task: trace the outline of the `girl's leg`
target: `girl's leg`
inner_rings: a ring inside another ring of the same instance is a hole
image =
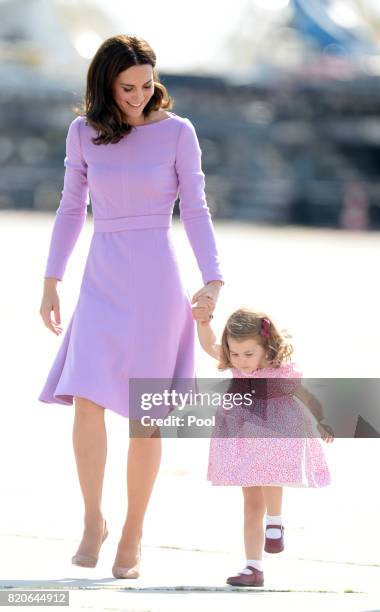
[[[75,413],[72,438],[80,485],[84,502],[84,533],[77,554],[97,556],[99,551],[103,535],[104,523],[101,507],[102,490],[107,451],[107,441],[103,407],[85,398],[75,397]]]
[[[283,487],[273,486],[263,486],[263,493],[267,510],[267,514],[271,516],[277,516],[281,515],[282,507]]]
[[[128,508],[126,517],[118,547],[114,565],[124,567],[131,567],[135,565],[138,559],[139,546],[142,536],[144,518],[155,480],[159,469],[161,457],[161,439],[160,432],[158,428],[150,437],[131,437],[129,443],[127,474]]]
[[[252,559],[261,560],[263,551],[264,539],[264,535],[263,518],[265,514],[266,506],[263,491],[263,487],[260,486],[242,487],[244,498],[244,541],[245,545],[246,559]]]

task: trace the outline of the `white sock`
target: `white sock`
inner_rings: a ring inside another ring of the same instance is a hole
[[[247,559],[246,562],[247,565],[252,566],[258,570],[263,572],[263,564],[262,560],[251,559]],[[252,571],[246,568],[239,572],[239,573],[248,575],[252,574]]]
[[[266,525],[282,525],[282,515],[275,516],[271,516],[267,514],[266,517]],[[266,530],[266,537],[275,539],[281,537],[281,529],[279,528],[271,528]]]

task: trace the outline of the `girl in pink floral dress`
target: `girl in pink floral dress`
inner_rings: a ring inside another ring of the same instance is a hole
[[[252,405],[226,411],[223,405],[217,409],[216,425],[210,444],[208,478],[214,485],[242,486],[244,500],[244,535],[246,558],[246,567],[236,575],[228,577],[227,584],[239,586],[262,586],[264,582],[262,556],[264,550],[269,553],[278,553],[284,550],[284,528],[281,515],[283,487],[322,487],[330,484],[330,474],[321,440],[313,429],[312,414],[317,422],[316,427],[325,443],[333,441],[334,433],[323,417],[321,404],[300,382],[302,375],[291,360],[293,349],[285,332],[280,332],[267,314],[243,308],[234,312],[227,321],[219,345],[210,324],[212,304],[210,300],[210,308],[206,305],[193,307],[193,316],[197,323],[198,335],[202,348],[218,361],[218,370],[230,369],[232,376],[230,391],[244,391],[244,386],[257,396]],[[266,524],[265,533],[263,523],[264,515]],[[265,394],[261,387],[265,382]]]

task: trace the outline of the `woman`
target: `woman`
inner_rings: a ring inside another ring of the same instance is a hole
[[[156,55],[142,38],[120,35],[106,40],[99,48],[89,67],[83,113],[71,122],[67,133],[64,187],[54,223],[45,274],[43,295],[40,313],[46,326],[57,335],[62,333],[57,282],[62,280],[67,262],[86,219],[90,191],[93,210],[94,228],[77,304],[45,384],[38,399],[43,402],[75,405],[73,444],[85,510],[83,539],[71,562],[86,567],[95,567],[101,545],[109,532],[100,507],[107,446],[104,412],[105,407],[128,418],[128,381],[132,378],[195,378],[194,361],[195,332],[190,299],[181,277],[171,233],[172,212],[175,199],[180,195],[180,214],[205,284],[193,297],[192,302],[201,305],[217,298],[223,281],[211,218],[204,194],[204,175],[201,168],[201,152],[193,125],[189,120],[169,112],[172,102],[155,69]],[[134,437],[130,439],[127,471],[128,509],[112,570],[116,578],[134,578],[138,576],[144,517],[160,463],[161,439],[157,429],[151,437]]]

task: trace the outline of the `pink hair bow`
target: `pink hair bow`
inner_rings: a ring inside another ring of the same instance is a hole
[[[269,337],[269,333],[270,321],[268,318],[264,317],[262,320],[261,324],[261,328],[260,333],[263,337],[267,338]]]

